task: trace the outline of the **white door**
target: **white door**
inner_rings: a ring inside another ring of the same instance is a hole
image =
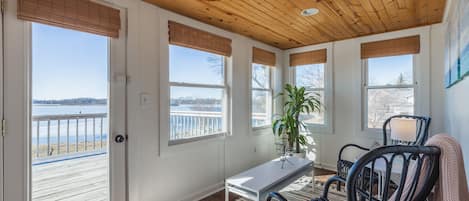
[[[0,48],[0,201],[3,201],[3,150],[3,121],[4,117],[3,112],[3,83],[4,79],[3,78],[3,48]],[[1,31],[1,29],[3,26],[3,14],[0,16],[0,47],[3,47],[3,31]]]
[[[0,109],[0,113],[6,120],[6,137],[0,137],[0,192],[0,201],[7,200],[23,200],[28,201],[32,200],[32,175],[34,175],[32,164],[33,155],[31,151],[35,146],[33,138],[36,128],[33,123],[32,112],[33,65],[32,56],[32,23],[16,19],[16,1],[10,1],[6,4],[5,27],[5,57],[5,64],[0,71]],[[108,129],[107,138],[108,170],[107,179],[108,199],[114,201],[127,201],[126,173],[126,55],[126,14],[125,9],[121,9],[122,27],[118,38],[109,38],[108,59],[108,78],[107,82],[108,90]],[[58,135],[66,135],[66,120],[61,120],[55,128]],[[46,164],[50,163],[49,157],[36,164]],[[57,200],[73,200],[75,197],[64,197]],[[61,147],[59,136],[55,147]],[[77,197],[87,192],[77,192]],[[55,148],[54,151],[59,150],[63,152],[63,148]],[[44,188],[49,188],[43,184],[39,184]],[[87,196],[85,200],[94,200]],[[52,150],[48,148],[47,153]]]
[[[127,80],[126,67],[127,62],[126,47],[127,49],[126,25],[122,24],[121,27],[119,38],[112,38],[110,44],[110,103],[110,151],[109,149],[110,157],[110,192],[111,190],[110,199],[112,201],[123,201],[127,200],[127,193],[126,182],[127,178],[126,155],[127,142],[126,117],[126,93]],[[126,14],[125,10],[121,10],[121,19],[126,19]],[[123,24],[127,20],[121,20]]]

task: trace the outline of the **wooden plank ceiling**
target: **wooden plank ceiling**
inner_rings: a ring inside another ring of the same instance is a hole
[[[286,49],[308,45],[340,40],[349,38],[427,25],[437,23],[442,21],[446,0],[143,0],[166,9],[190,17],[226,30],[241,34],[269,44],[282,49]],[[306,8],[319,8],[319,14],[305,17],[299,13]]]

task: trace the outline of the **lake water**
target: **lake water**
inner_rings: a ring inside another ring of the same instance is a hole
[[[49,139],[49,143],[56,145],[60,137],[60,143],[67,143],[67,130],[68,134],[69,142],[75,143],[78,138],[78,142],[92,142],[94,137],[94,141],[107,140],[108,126],[108,118],[104,118],[102,123],[103,127],[101,129],[101,119],[95,119],[95,126],[93,131],[93,119],[88,119],[85,127],[85,119],[80,119],[77,125],[76,120],[69,120],[68,130],[67,129],[67,121],[65,120],[60,121],[60,128],[57,120],[49,122],[49,127],[47,121],[41,121],[39,124],[39,136],[38,133],[38,125],[36,121],[32,122],[32,144],[35,145],[39,142],[39,144],[47,144],[47,140]],[[58,115],[85,114],[108,113],[108,105],[63,105],[41,104],[33,104],[32,111],[32,116],[45,115]],[[179,105],[177,106],[171,106],[171,111],[221,111],[221,105]]]
[[[76,120],[70,120],[68,126],[66,120],[60,121],[60,128],[57,120],[48,122],[46,121],[41,121],[38,126],[38,122],[34,121],[32,123],[32,143],[34,147],[39,141],[39,144],[47,144],[48,140],[50,144],[57,144],[60,137],[60,143],[67,143],[67,132],[69,137],[68,138],[70,143],[75,143],[78,139],[78,142],[91,142],[95,141],[98,142],[102,139],[107,141],[108,125],[108,118],[104,118],[101,125],[101,119],[95,119],[94,130],[93,129],[93,119],[88,119],[85,126],[85,119],[80,119],[77,124]],[[45,115],[60,115],[83,114],[107,113],[108,109],[108,105],[68,105],[34,104],[32,108],[32,116]],[[38,129],[39,127],[39,139],[38,136]]]
[[[38,104],[34,104],[32,108],[32,114],[33,116],[40,115],[55,115],[64,114],[62,115],[69,114],[82,114],[103,113],[107,113],[108,110],[107,105],[56,105],[44,104],[42,105]]]

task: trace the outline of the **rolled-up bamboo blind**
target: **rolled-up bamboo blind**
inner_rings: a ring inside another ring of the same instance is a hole
[[[18,11],[17,15],[19,19],[46,24],[97,34],[112,37],[118,37],[121,24],[120,17],[120,10],[113,8],[87,0],[18,0]]]
[[[232,49],[231,48],[231,39],[226,38],[204,31],[197,29],[178,23],[172,21],[168,21],[169,31],[169,43],[175,45],[187,47],[209,52],[226,56],[231,56]]]
[[[253,46],[252,53],[252,62],[254,63],[261,64],[269,66],[275,66],[276,64],[276,57],[275,53],[258,48],[254,47]]]
[[[412,36],[406,37],[387,40],[371,42],[361,44],[361,58],[364,59],[377,57],[394,56],[408,54],[418,54],[420,51],[420,38],[417,34],[416,36]]]
[[[327,49],[319,49],[321,50],[317,50],[311,51],[298,53],[292,54],[290,56],[290,67],[311,64],[326,63],[327,61]]]

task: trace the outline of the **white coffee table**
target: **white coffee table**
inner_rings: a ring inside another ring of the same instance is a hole
[[[308,172],[311,172],[313,167],[313,161],[295,157],[289,157],[287,163],[286,161],[282,169],[282,161],[278,158],[255,167],[227,179],[225,183],[225,200],[228,201],[229,197],[229,192],[231,192],[246,198],[256,201],[264,200],[269,192],[273,191],[277,191],[291,183]]]

